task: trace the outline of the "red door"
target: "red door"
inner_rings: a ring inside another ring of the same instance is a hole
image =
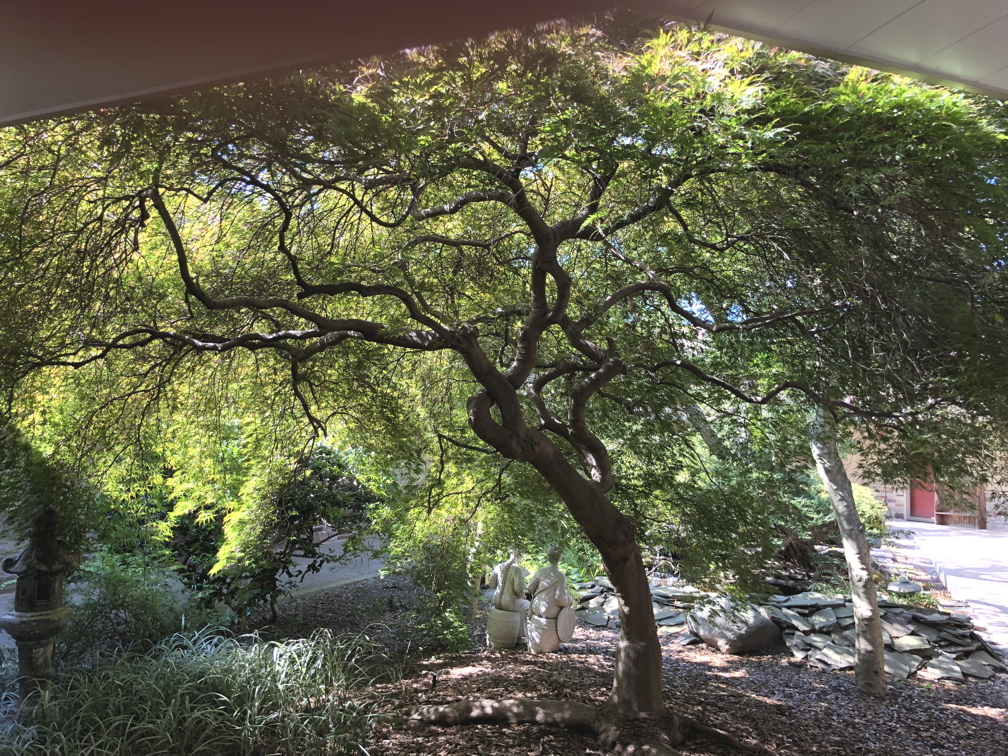
[[[933,519],[935,514],[935,495],[933,483],[920,481],[913,481],[911,485],[910,494],[910,511],[909,516],[912,518],[920,518]]]

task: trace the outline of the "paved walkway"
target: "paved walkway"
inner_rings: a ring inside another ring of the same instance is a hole
[[[894,528],[913,532],[910,538],[896,541],[896,548],[913,550],[915,554],[931,560],[940,578],[954,598],[969,603],[976,625],[986,628],[985,638],[1008,651],[1008,532],[979,530],[901,520],[891,523]]]
[[[333,589],[339,586],[378,576],[384,562],[364,554],[351,559],[345,563],[324,565],[319,572],[306,574],[303,579],[292,588],[289,596],[282,597],[279,602],[311,595]],[[334,541],[329,549],[330,553],[338,556],[342,554],[342,541]],[[373,548],[378,546],[377,539],[368,539],[368,545]],[[307,564],[307,559],[295,559],[296,563]]]

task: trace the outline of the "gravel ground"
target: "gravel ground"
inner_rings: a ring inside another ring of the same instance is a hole
[[[782,644],[778,653],[739,657],[725,656],[703,646],[678,647],[675,635],[663,637],[666,703],[678,711],[762,745],[778,756],[930,756],[952,754],[995,756],[1008,753],[1008,675],[961,685],[911,680],[891,684],[887,701],[862,701],[854,692],[852,673],[822,672],[804,665],[795,666]],[[479,611],[471,632],[478,646],[469,652],[446,655],[411,654],[401,681],[377,684],[364,693],[366,697],[386,696],[388,711],[418,704],[446,703],[465,698],[524,697],[567,698],[588,703],[602,703],[611,684],[612,663],[618,631],[579,624],[574,640],[556,654],[540,656],[521,651],[486,650],[482,641],[485,613]],[[278,625],[263,628],[272,638],[308,635],[315,627],[330,627],[337,632],[363,632],[398,654],[424,644],[416,629],[416,589],[403,578],[373,579],[281,605]],[[371,755],[466,756],[569,756],[602,753],[591,736],[536,725],[396,728],[383,724]],[[719,756],[733,751],[698,740],[679,747],[684,756]]]

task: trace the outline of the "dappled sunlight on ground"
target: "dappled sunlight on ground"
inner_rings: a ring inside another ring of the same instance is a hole
[[[676,635],[662,636],[665,676],[665,700],[669,708],[767,747],[776,756],[988,756],[1004,752],[1008,705],[1008,675],[960,686],[914,680],[890,685],[890,697],[882,702],[861,700],[855,692],[853,673],[827,673],[792,663],[783,645],[776,652],[745,656],[727,656],[705,646],[679,647]],[[412,706],[449,703],[464,699],[538,698],[569,700],[598,705],[605,702],[612,684],[613,661],[618,631],[579,624],[573,641],[554,654],[534,655],[523,649],[491,650],[482,647],[483,632],[478,625],[472,632],[480,647],[465,653],[415,657],[405,664],[403,679],[372,685],[367,695],[388,697],[381,705],[389,713]],[[594,736],[540,725],[441,727],[428,726],[400,727],[383,724],[370,756],[575,756],[602,755]],[[699,739],[678,747],[682,756],[727,756],[733,752]],[[338,622],[347,623],[348,600],[329,601]]]
[[[466,666],[447,670],[446,674],[450,677],[455,678],[461,678],[473,675],[488,672],[489,668],[485,666]]]
[[[950,754],[986,756],[1004,752],[1005,710],[1008,705],[1008,677],[1001,674],[990,680],[958,685],[911,680],[889,685],[889,698],[880,702],[863,699],[855,692],[853,672],[828,673],[788,663],[789,656],[782,653],[728,657],[702,646],[683,648],[672,643],[664,643],[667,697],[683,712],[762,744],[778,755],[799,756],[826,754],[833,756],[930,756]],[[723,753],[697,744],[689,744],[680,751],[693,755]]]
[[[971,706],[952,704],[941,704],[946,708],[961,711],[971,715],[990,718],[998,722],[1008,724],[1008,708],[1001,708],[986,706]],[[1008,741],[1004,746],[1008,749]]]

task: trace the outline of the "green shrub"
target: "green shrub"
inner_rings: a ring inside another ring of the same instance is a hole
[[[874,539],[881,539],[889,535],[889,526],[888,522],[889,514],[887,506],[876,498],[871,489],[860,485],[853,485],[855,502],[859,516],[865,528],[867,536]]]
[[[25,721],[0,730],[0,756],[134,756],[141,753],[174,756],[342,755],[364,753],[377,719],[376,704],[355,702],[353,692],[369,681],[369,669],[379,658],[365,640],[335,640],[329,632],[321,631],[306,640],[266,643],[250,638],[232,639],[208,632],[172,636],[145,655],[124,653],[94,672],[78,670],[43,693]]]
[[[459,607],[444,607],[436,596],[431,594],[421,596],[417,603],[417,651],[457,652],[471,648],[472,643],[466,621]]]
[[[255,506],[246,508],[239,527],[229,523],[225,508],[219,505],[214,517],[199,509],[170,515],[171,537],[169,548],[179,563],[178,576],[189,589],[206,601],[226,603],[238,616],[246,616],[257,606],[267,604],[273,609],[275,622],[276,600],[305,575],[317,572],[325,565],[352,557],[361,546],[362,538],[343,543],[342,556],[335,556],[329,546],[316,542],[314,527],[325,523],[336,533],[363,533],[368,527],[368,508],[381,497],[357,478],[343,454],[327,446],[318,446],[298,462],[287,481],[269,493]]]
[[[839,532],[836,525],[832,507],[825,489],[815,473],[810,472],[803,477],[805,484],[799,494],[792,499],[794,516],[787,523],[788,529],[796,532],[803,537],[811,537],[818,542],[824,540],[839,545]],[[889,515],[886,505],[878,500],[870,489],[862,485],[852,484],[857,510],[868,537],[872,539],[880,539],[886,537],[889,531],[888,519]]]
[[[426,650],[457,651],[472,645],[461,609],[472,602],[475,578],[471,573],[474,552],[472,546],[476,536],[471,524],[459,518],[447,518],[443,520],[422,520],[415,523],[416,530],[391,550],[386,561],[386,568],[392,571],[402,570],[421,591],[416,604],[417,624],[417,645]]]
[[[101,656],[125,651],[146,652],[164,639],[182,630],[187,626],[197,628],[207,623],[210,614],[191,605],[171,569],[155,559],[144,555],[123,555],[101,550],[88,559],[76,572],[68,591],[68,600],[75,610],[70,623],[60,636],[55,658],[61,666],[95,665]]]

